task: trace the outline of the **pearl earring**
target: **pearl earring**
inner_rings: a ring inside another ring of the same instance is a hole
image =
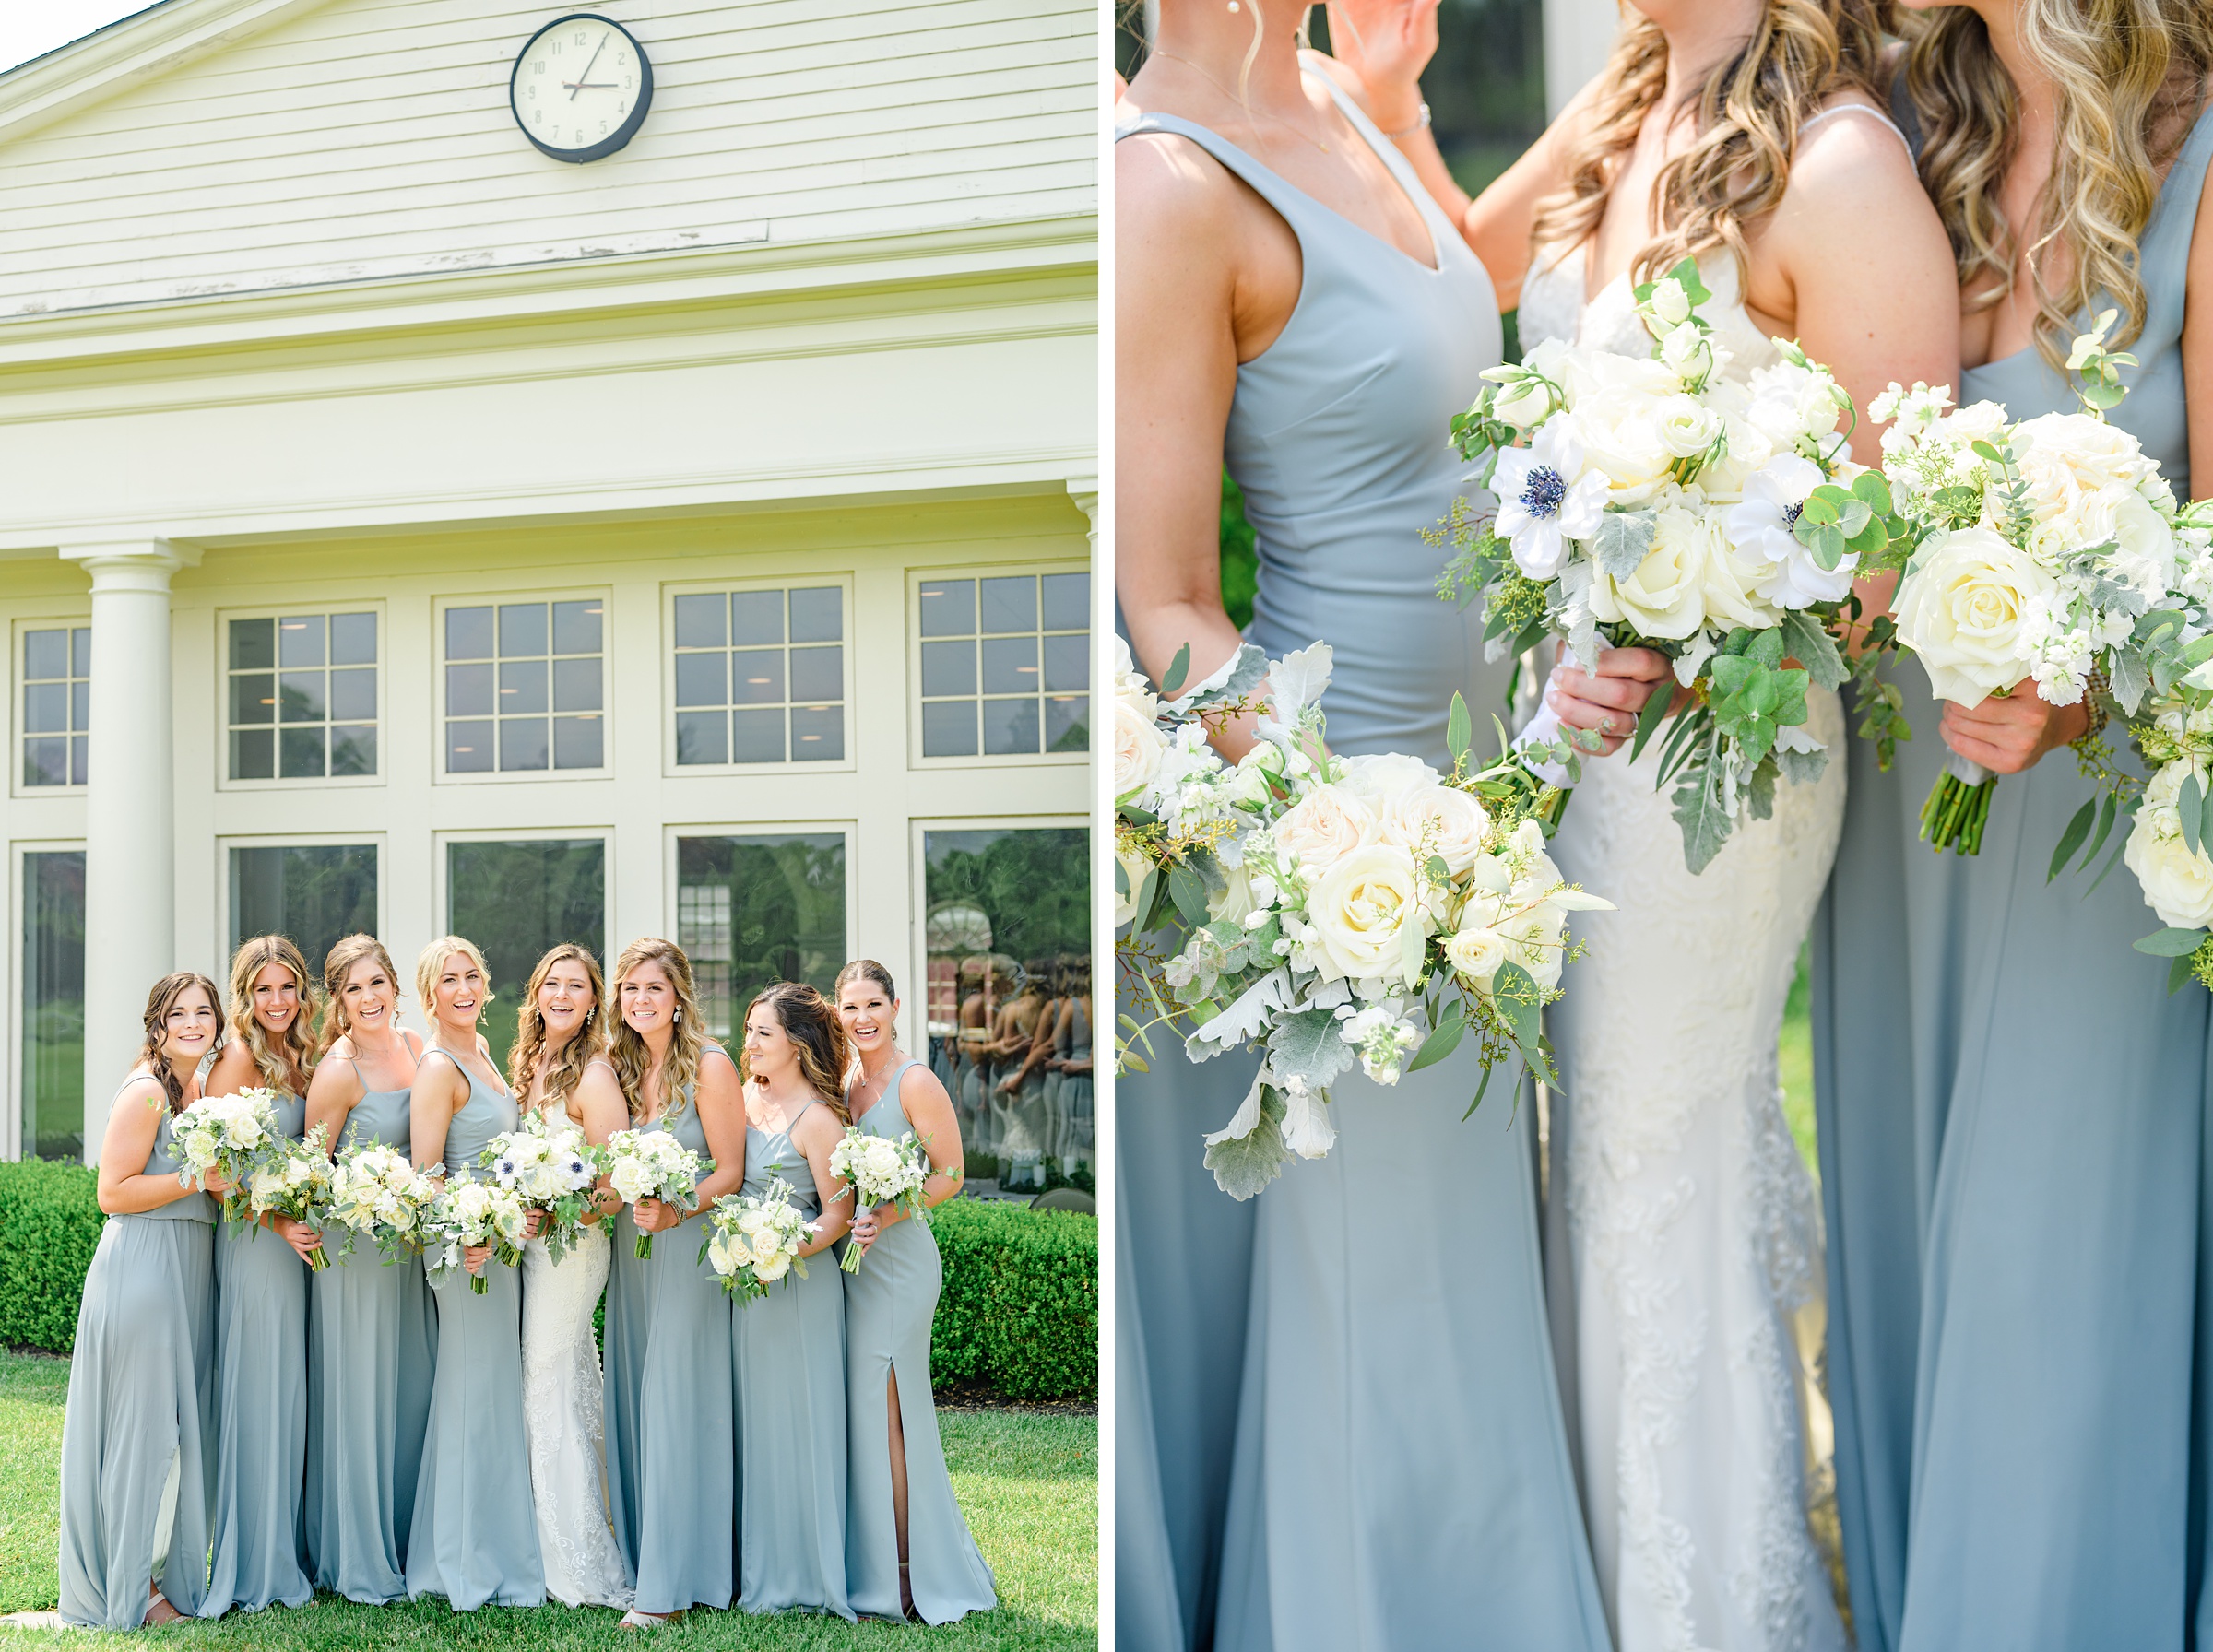
[[[1227,10],[1233,14],[1238,13],[1240,9],[1239,0],[1228,0]]]
[[[680,1024],[681,1019],[681,1011],[680,1007],[673,1011],[672,1016],[672,1024]]]

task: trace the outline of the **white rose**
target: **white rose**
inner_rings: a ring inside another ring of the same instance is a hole
[[[2082,413],[2054,413],[2025,420],[2013,431],[2013,444],[2021,474],[2038,498],[2039,514],[2043,514],[2047,501],[2068,501],[2112,486],[2134,490],[2155,469],[2134,437],[2117,426]]]
[[[1682,641],[1698,631],[1706,620],[1702,593],[1706,561],[1721,540],[1718,525],[1702,510],[1690,505],[1675,505],[1659,511],[1652,547],[1638,568],[1625,580],[1601,572],[1593,582],[1589,597],[1592,613],[1603,622],[1628,622],[1642,637]]]
[[[1113,756],[1115,796],[1120,800],[1147,789],[1158,773],[1167,742],[1154,720],[1154,714],[1129,694],[1117,694]]]
[[[1395,978],[1411,982],[1418,973],[1421,952],[1408,944],[1408,933],[1422,934],[1425,918],[1414,863],[1405,851],[1390,845],[1371,844],[1344,855],[1320,875],[1308,897],[1308,916],[1315,936],[1312,942],[1325,980]]]
[[[1443,860],[1450,874],[1456,876],[1465,871],[1482,853],[1489,820],[1476,797],[1459,788],[1432,784],[1407,787],[1385,805],[1380,820],[1378,840],[1404,849],[1415,856],[1433,855]]]
[[[1660,341],[1659,360],[1672,372],[1686,382],[1710,374],[1714,365],[1713,351],[1706,335],[1694,326],[1676,326]]]
[[[1279,852],[1296,859],[1310,874],[1342,859],[1371,837],[1376,829],[1375,816],[1359,797],[1339,785],[1325,785],[1314,787],[1277,821],[1272,830]]]
[[[773,1283],[784,1277],[791,1267],[791,1258],[788,1253],[779,1251],[755,1259],[754,1267],[755,1278],[763,1283]]]
[[[1462,977],[1487,990],[1509,952],[1504,937],[1487,924],[1473,922],[1457,931],[1446,941],[1444,950],[1448,962]]]
[[[1740,550],[1728,535],[1725,517],[1710,513],[1703,518],[1709,541],[1702,583],[1703,604],[1708,619],[1720,627],[1744,626],[1756,630],[1770,629],[1781,622],[1781,610],[1758,595],[1758,586],[1772,572],[1766,559],[1756,549]]]
[[[1899,640],[1921,658],[1937,696],[1973,706],[2000,688],[2009,687],[2028,673],[2018,638],[2022,620],[2032,597],[2051,596],[2056,589],[2054,579],[2030,558],[1992,530],[1974,527],[1939,535],[1925,547],[1923,565],[1902,582],[1896,602]]]
[[[2182,832],[2177,804],[2181,783],[2193,770],[2185,761],[2167,764],[2152,779],[2124,851],[2124,860],[2140,883],[2145,900],[2165,925],[2191,929],[2213,926],[2213,864],[2203,848],[2192,855]],[[2207,777],[2199,772],[2201,788]]]
[[[1543,423],[1557,407],[1557,396],[1552,385],[1540,376],[1531,374],[1503,385],[1492,403],[1492,413],[1495,418],[1520,430],[1529,431]]]
[[[1338,783],[1343,790],[1365,804],[1372,813],[1379,814],[1386,801],[1411,786],[1438,785],[1439,773],[1424,761],[1400,752],[1355,756],[1345,761],[1343,779]]]
[[[1840,417],[1834,382],[1828,375],[1786,360],[1755,371],[1747,381],[1750,395],[1746,414],[1749,422],[1761,431],[1777,450],[1791,451],[1802,438],[1817,438],[1833,433]]]
[[[1689,316],[1691,306],[1686,291],[1680,280],[1671,277],[1658,281],[1649,301],[1655,315],[1671,328],[1679,327]]]
[[[1575,359],[1570,385],[1572,427],[1582,446],[1585,467],[1607,478],[1610,503],[1633,507],[1650,502],[1666,480],[1674,457],[1662,436],[1657,415],[1663,400],[1680,393],[1679,381],[1663,364],[1592,351]]]
[[[1661,440],[1672,454],[1679,458],[1691,458],[1705,453],[1722,432],[1722,420],[1719,412],[1706,407],[1686,394],[1665,398],[1657,407],[1657,423]]]
[[[610,1175],[610,1186],[625,1202],[633,1203],[651,1194],[656,1184],[653,1174],[644,1163],[634,1158],[625,1157],[615,1164]]]

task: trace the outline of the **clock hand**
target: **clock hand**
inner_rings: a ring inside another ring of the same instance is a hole
[[[596,46],[591,59],[587,60],[587,64],[579,82],[570,87],[573,101],[584,79],[587,77],[598,56],[603,50],[611,30],[603,32],[601,39]]]
[[[586,80],[574,83],[561,83],[573,92],[577,89],[616,89],[616,83],[592,83]]]

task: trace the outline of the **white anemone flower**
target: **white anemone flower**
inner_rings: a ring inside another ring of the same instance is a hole
[[[1556,418],[1539,431],[1531,448],[1503,450],[1491,484],[1501,503],[1494,531],[1509,541],[1515,564],[1527,578],[1542,581],[1556,577],[1568,559],[1564,539],[1587,539],[1597,531],[1608,495],[1608,481],[1602,472],[1583,473],[1581,446],[1567,419]]]
[[[1793,529],[1806,499],[1824,478],[1819,467],[1798,454],[1781,454],[1746,479],[1743,500],[1728,511],[1725,526],[1732,544],[1739,552],[1766,565],[1755,583],[1757,596],[1782,609],[1801,609],[1818,602],[1840,601],[1848,594],[1859,559],[1856,553],[1845,552],[1834,569],[1823,569],[1811,549],[1797,540]]]

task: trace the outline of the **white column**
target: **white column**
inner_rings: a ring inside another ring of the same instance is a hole
[[[90,575],[92,652],[86,804],[85,1024],[85,1156],[97,1162],[109,1106],[142,1040],[145,997],[152,983],[175,967],[173,800],[170,583],[172,572],[190,560],[160,539],[63,547],[62,557],[80,563]]]
[[[1623,19],[1619,0],[1543,0],[1544,81],[1547,120],[1556,115],[1568,100],[1604,68]]]

